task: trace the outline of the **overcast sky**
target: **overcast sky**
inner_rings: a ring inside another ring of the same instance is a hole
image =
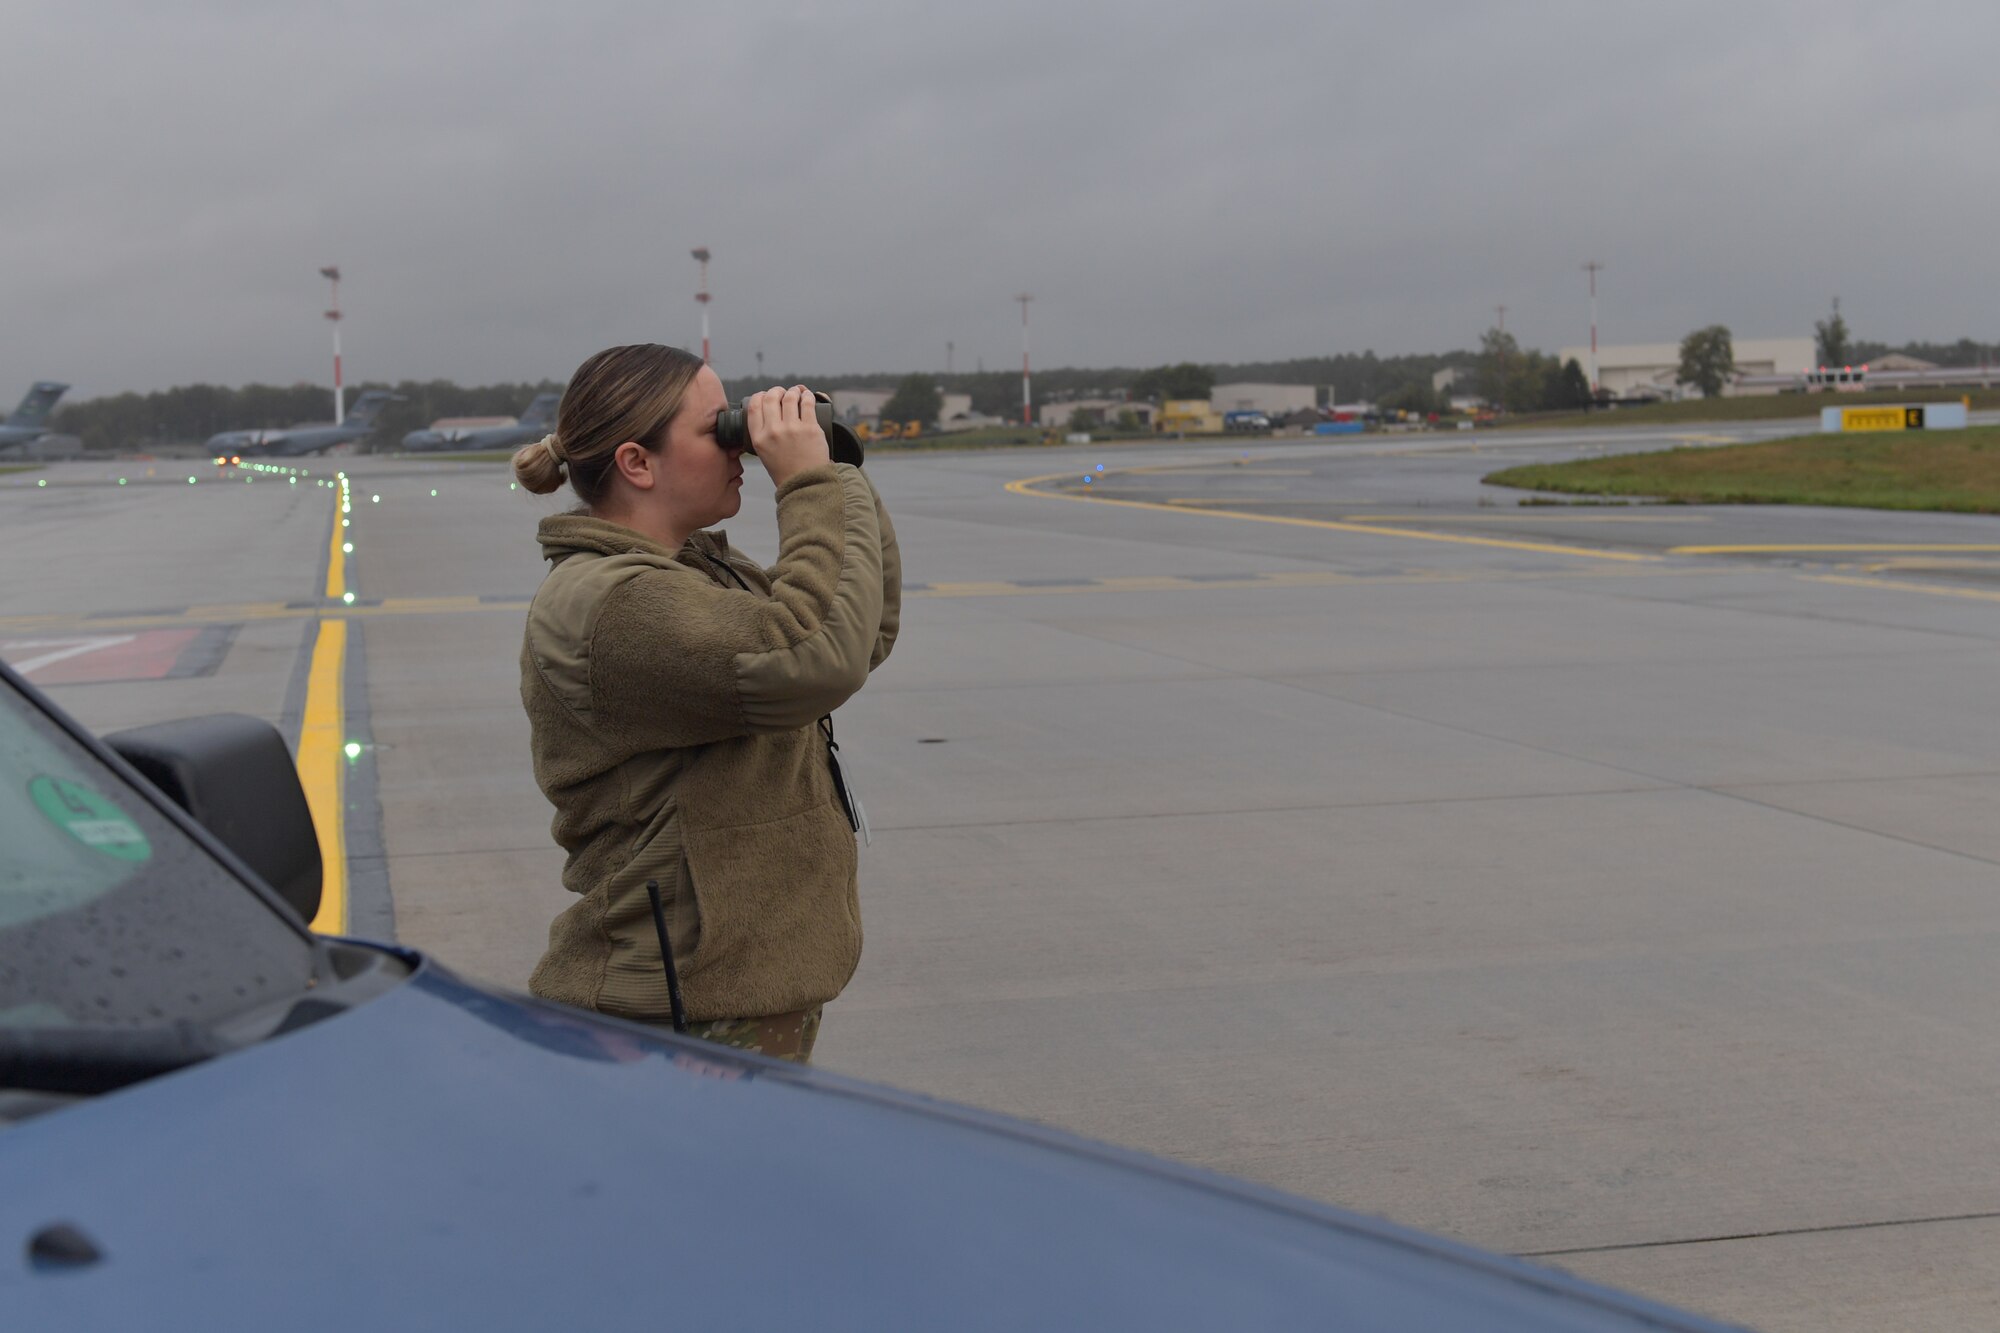
[[[641,339],[699,346],[692,246],[710,246],[714,359],[723,374],[777,373],[933,370],[1013,367],[1020,358],[1019,291],[1029,293],[1036,365],[1127,366],[1471,347],[1504,303],[1508,330],[1544,350],[1588,340],[1585,259],[1599,259],[1602,340],[1665,341],[1718,321],[1741,337],[1806,336],[1835,293],[1857,337],[2000,340],[2000,4],[1981,3],[1332,3],[1130,4],[852,0],[836,5],[428,0],[422,4],[0,0],[7,62],[0,396],[38,376],[70,380],[78,397],[183,383],[324,380],[330,358],[321,265],[342,266],[347,379],[560,380],[597,347]]]

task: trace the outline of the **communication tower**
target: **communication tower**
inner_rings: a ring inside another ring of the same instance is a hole
[[[318,272],[330,281],[332,291],[331,308],[325,311],[325,317],[332,325],[334,412],[335,425],[344,422],[344,403],[340,333],[340,321],[342,317],[339,300],[340,271],[337,265],[322,267]]]
[[[708,289],[708,266],[711,252],[705,247],[697,247],[690,252],[699,265],[698,289],[695,298],[701,308],[702,359],[705,365],[711,363],[708,306],[711,298]]]

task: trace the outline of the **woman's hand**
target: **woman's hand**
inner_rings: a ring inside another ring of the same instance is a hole
[[[788,389],[777,387],[751,395],[746,405],[745,417],[752,448],[774,483],[780,486],[801,471],[831,462],[828,442],[817,421],[814,396],[801,384]]]

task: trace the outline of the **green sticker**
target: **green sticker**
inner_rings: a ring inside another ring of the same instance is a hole
[[[143,832],[120,809],[102,795],[81,784],[43,775],[30,780],[29,796],[45,816],[79,842],[101,853],[128,861],[144,861],[150,859],[151,847]]]

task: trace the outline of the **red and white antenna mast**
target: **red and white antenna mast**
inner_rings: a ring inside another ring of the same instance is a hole
[[[1033,298],[1030,294],[1022,293],[1013,298],[1021,304],[1022,311],[1023,351],[1023,377],[1022,422],[1025,427],[1032,424],[1031,415],[1028,304]]]
[[[699,265],[698,289],[695,298],[701,308],[702,357],[704,364],[710,364],[710,337],[708,313],[708,305],[711,298],[708,289],[708,265],[711,252],[705,247],[698,247],[690,252]]]
[[[1583,266],[1589,276],[1589,289],[1591,305],[1591,326],[1590,349],[1591,358],[1590,375],[1590,384],[1593,394],[1597,392],[1599,385],[1599,371],[1598,352],[1596,274],[1606,266],[1600,262],[1594,260],[1586,262]]]
[[[340,334],[340,321],[342,317],[339,302],[340,271],[337,265],[320,268],[319,273],[330,281],[332,289],[332,307],[325,312],[325,318],[332,323],[334,410],[335,425],[344,422],[344,404]]]

